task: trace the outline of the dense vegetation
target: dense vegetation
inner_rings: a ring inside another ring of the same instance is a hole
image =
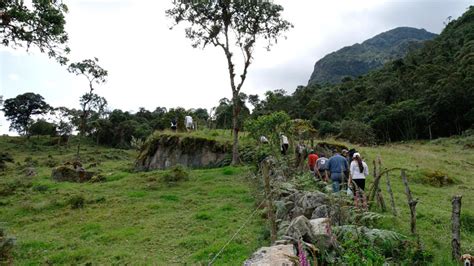
[[[341,84],[329,86],[312,85],[298,87],[292,95],[287,95],[281,90],[266,92],[266,98],[256,103],[253,116],[270,113],[281,110],[286,111],[291,117],[310,120],[322,135],[339,135],[356,141],[360,135],[364,136],[362,142],[378,141],[382,142],[413,139],[434,138],[459,134],[472,127],[474,117],[474,7],[470,7],[462,17],[449,23],[440,35],[432,41],[427,41],[421,49],[413,51],[403,58],[386,64],[383,69],[375,71],[354,80],[347,79]]]
[[[437,36],[423,29],[418,29],[407,27],[399,27],[380,34],[360,44],[355,44],[351,46],[345,47],[335,52],[329,54],[316,62],[314,69],[309,81],[309,85],[316,84],[336,83],[341,82],[345,77],[355,78],[368,73],[369,71],[380,68],[386,63],[404,56],[411,50],[421,47],[423,41],[430,40]]]

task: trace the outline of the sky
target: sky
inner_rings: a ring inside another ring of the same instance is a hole
[[[172,21],[165,16],[165,10],[170,7],[172,0],[63,0],[69,7],[66,29],[70,38],[69,46],[72,50],[70,57],[72,62],[98,57],[102,67],[108,70],[109,74],[106,84],[98,86],[95,92],[108,100],[110,110],[117,109],[135,112],[140,106],[153,111],[156,107],[213,108],[222,97],[232,98],[224,53],[217,48],[209,46],[204,49],[193,49],[189,40],[185,38],[184,27],[177,26],[171,31]],[[282,16],[295,26],[269,51],[263,48],[263,42],[258,43],[248,77],[242,89],[243,93],[263,95],[267,90],[283,89],[291,93],[299,85],[306,85],[316,62],[327,54],[343,47],[362,42],[382,32],[401,26],[420,28],[439,34],[448,16],[456,18],[463,14],[473,2],[465,0],[273,0],[285,8]],[[88,91],[87,79],[67,73],[66,67],[38,52],[0,47],[0,95],[7,99],[26,92],[40,93],[49,104],[55,107],[64,106],[71,108],[79,108],[79,97]],[[8,131],[8,123],[0,111],[0,134],[15,134]],[[236,53],[235,60],[240,59]]]

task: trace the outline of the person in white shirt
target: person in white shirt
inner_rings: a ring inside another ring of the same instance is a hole
[[[191,116],[185,116],[185,124],[187,131],[195,129],[194,128],[193,120]]]
[[[260,135],[260,142],[263,144],[268,144],[269,142],[267,138],[266,137],[262,135],[261,137]]]
[[[281,149],[281,151],[282,155],[286,155],[287,153],[287,151],[289,147],[289,143],[288,138],[284,135],[282,134],[284,133],[280,133]]]
[[[360,153],[354,153],[353,155],[353,159],[350,165],[349,185],[350,184],[352,184],[352,179],[356,184],[362,191],[365,190],[365,179],[369,174],[368,166],[367,165],[362,159]]]

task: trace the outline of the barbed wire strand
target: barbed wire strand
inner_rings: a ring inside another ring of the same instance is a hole
[[[225,249],[233,240],[248,223],[262,206],[265,203],[266,199],[264,199],[248,218],[234,234],[227,242],[219,251],[208,264],[208,266],[211,266],[214,262],[221,254]]]

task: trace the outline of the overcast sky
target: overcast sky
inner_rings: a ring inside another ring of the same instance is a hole
[[[172,23],[163,13],[170,5],[171,0],[64,0],[70,11],[67,15],[67,31],[70,37],[71,61],[95,57],[100,58],[100,65],[109,71],[108,83],[96,88],[96,92],[108,100],[110,109],[118,108],[135,112],[141,106],[153,111],[157,107],[211,108],[223,97],[231,97],[226,62],[221,50],[210,46],[204,50],[192,48],[181,27],[169,30]],[[287,34],[288,39],[280,41],[269,53],[259,45],[247,80],[242,91],[248,94],[263,94],[266,90],[283,89],[291,92],[299,85],[306,85],[316,61],[328,53],[349,45],[361,42],[382,32],[401,26],[423,28],[434,33],[440,33],[448,16],[456,18],[466,11],[472,0],[330,0],[274,0],[285,7],[284,17],[296,26]],[[26,92],[40,93],[50,105],[78,108],[78,98],[87,91],[87,80],[68,73],[66,69],[44,55],[0,47],[0,95],[7,99]],[[8,124],[3,117],[3,111],[0,115],[0,134],[8,133]]]

